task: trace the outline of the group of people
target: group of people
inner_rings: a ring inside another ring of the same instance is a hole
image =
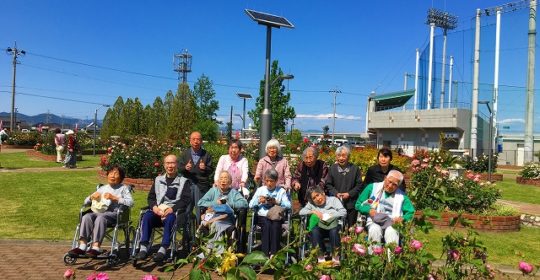
[[[54,139],[57,158],[56,159],[56,163],[63,163],[65,168],[76,168],[76,138],[75,134],[73,130],[69,130],[64,134],[62,133],[60,128],[56,128],[54,132],[55,134]],[[65,160],[62,160],[62,155],[65,149],[66,151]]]
[[[190,148],[185,150],[178,158],[174,155],[169,155],[164,158],[165,173],[157,177],[148,195],[148,210],[142,218],[142,235],[137,259],[146,259],[149,254],[148,246],[152,230],[156,227],[164,227],[164,233],[159,250],[154,256],[154,261],[161,262],[166,258],[166,251],[170,245],[172,229],[175,223],[184,224],[187,215],[175,215],[179,213],[192,213],[194,207],[201,231],[214,233],[213,241],[224,235],[230,236],[235,227],[235,219],[245,226],[246,218],[245,212],[249,208],[253,210],[253,219],[261,229],[261,250],[268,256],[274,255],[280,248],[281,233],[286,211],[291,210],[293,192],[297,193],[301,208],[298,214],[306,217],[312,245],[321,249],[320,261],[330,258],[339,263],[338,249],[340,245],[338,220],[343,220],[346,227],[355,226],[359,213],[367,217],[368,237],[376,244],[380,244],[383,238],[387,242],[399,242],[399,234],[391,225],[411,220],[415,210],[405,193],[403,174],[391,164],[392,153],[387,147],[378,151],[378,163],[367,170],[364,181],[359,167],[349,161],[351,150],[345,146],[337,147],[335,163],[329,166],[322,160],[318,159],[318,150],[314,147],[308,147],[303,152],[301,160],[292,174],[288,161],[281,153],[280,143],[274,139],[268,141],[265,148],[266,154],[257,164],[254,180],[260,186],[254,191],[248,189],[249,168],[247,160],[242,154],[243,144],[238,140],[233,140],[229,143],[228,154],[221,156],[214,168],[211,155],[202,147],[202,136],[198,131],[190,134]],[[79,255],[84,254],[92,233],[92,248],[87,254],[100,253],[100,244],[104,236],[103,227],[112,222],[110,212],[119,204],[130,206],[134,203],[129,192],[125,192],[125,186],[121,184],[124,174],[120,167],[113,167],[108,174],[108,183],[86,199],[87,204],[98,199],[111,200],[108,212],[85,215],[82,221],[79,247],[72,249],[68,254]],[[325,252],[324,237],[330,239],[330,251]]]

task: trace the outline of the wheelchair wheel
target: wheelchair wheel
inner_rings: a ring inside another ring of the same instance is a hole
[[[118,264],[120,259],[119,258],[116,254],[112,253],[108,258],[106,263],[107,263],[108,266],[114,266]]]
[[[65,264],[70,265],[72,265],[76,263],[77,259],[78,258],[73,257],[66,253],[64,256],[63,260]]]

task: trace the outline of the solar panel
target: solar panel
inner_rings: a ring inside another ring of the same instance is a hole
[[[252,95],[248,93],[237,93],[237,95],[239,98],[250,99],[252,98]]]
[[[252,10],[246,9],[245,11],[248,15],[252,19],[260,24],[266,25],[270,25],[270,26],[279,28],[280,27],[294,28],[294,25],[286,19],[286,18],[261,12],[254,11]]]

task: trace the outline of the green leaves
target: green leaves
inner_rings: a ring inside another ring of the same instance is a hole
[[[259,251],[255,251],[245,256],[242,262],[242,264],[259,265],[261,265],[265,263],[268,259],[268,258],[263,252]]]

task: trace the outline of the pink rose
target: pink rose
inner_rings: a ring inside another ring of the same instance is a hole
[[[435,280],[434,276],[431,274],[429,274],[427,278],[429,280]]]
[[[429,158],[427,157],[423,159],[424,164],[425,163],[428,163],[429,162]]]
[[[88,276],[87,276],[86,280],[95,280],[96,278],[96,274],[94,271],[93,273]]]
[[[347,243],[351,242],[352,238],[349,236],[344,236],[341,238],[341,242],[346,243]]]
[[[158,277],[155,276],[150,274],[146,274],[146,276],[145,274],[141,280],[158,280]]]
[[[356,226],[358,227],[355,227],[355,233],[358,234],[362,233],[364,229],[364,228],[360,226]]]
[[[396,248],[395,246],[394,253],[395,254],[401,254],[403,252],[403,248],[399,246],[397,246]]]
[[[108,277],[107,273],[103,272],[101,272],[97,274],[95,280],[109,280],[109,275]]]
[[[422,242],[421,242],[417,240],[412,240],[410,244],[410,247],[415,250],[417,250],[421,249],[423,245]]]
[[[306,271],[310,271],[309,272],[313,270],[313,266],[310,264],[308,264],[304,267]]]
[[[519,270],[523,272],[523,274],[528,274],[532,272],[534,268],[532,265],[526,262],[522,261],[520,261],[519,264]]]
[[[377,255],[381,255],[383,252],[383,248],[378,246],[377,247],[373,247],[373,254]]]
[[[412,165],[414,166],[418,166],[420,163],[420,161],[416,159],[412,161]]]
[[[352,248],[351,250],[358,255],[364,256],[366,253],[366,249],[363,245],[356,243],[355,243]]]
[[[428,164],[426,163],[422,163],[421,166],[423,168],[427,168],[428,166]]]
[[[67,269],[64,273],[63,277],[66,279],[70,279],[75,273],[72,269]]]
[[[319,280],[331,280],[331,277],[328,275],[322,275]]]
[[[456,261],[460,260],[460,255],[459,251],[455,250],[450,250],[449,252],[449,256],[452,260]]]
[[[471,180],[474,179],[474,174],[472,172],[468,172],[466,175],[467,178]]]

